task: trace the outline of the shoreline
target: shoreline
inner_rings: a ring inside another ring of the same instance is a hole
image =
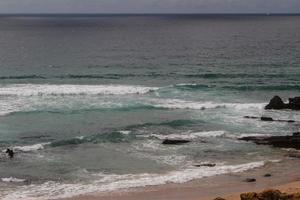
[[[277,163],[268,163],[261,167],[242,172],[229,174],[220,175],[194,180],[186,183],[176,184],[171,183],[157,186],[150,186],[135,188],[131,188],[117,191],[107,192],[102,192],[90,194],[85,194],[68,198],[62,198],[56,200],[154,200],[205,200],[214,199],[218,197],[235,200],[239,199],[240,193],[249,192],[258,192],[267,189],[282,189],[283,192],[288,192],[289,188],[295,188],[300,190],[300,174],[297,166],[300,166],[300,159],[295,159],[285,158]],[[257,182],[245,182],[246,178],[255,178]],[[265,177],[263,176],[268,173],[272,175],[269,177]],[[294,192],[300,192],[298,190]]]

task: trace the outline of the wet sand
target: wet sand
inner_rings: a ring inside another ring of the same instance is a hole
[[[280,189],[284,192],[300,192],[300,173],[299,169],[300,163],[300,159],[294,159],[286,158],[277,163],[267,163],[265,166],[240,173],[221,175],[196,180],[182,184],[169,184],[158,186],[152,186],[140,188],[133,188],[125,190],[110,192],[87,194],[65,199],[62,200],[155,200],[204,200],[213,199],[217,197],[223,197],[234,200],[239,198],[240,193],[254,191],[258,192],[265,189],[276,188]],[[249,183],[244,180],[248,178],[255,178],[256,182]],[[271,177],[263,177],[267,173],[271,174]]]

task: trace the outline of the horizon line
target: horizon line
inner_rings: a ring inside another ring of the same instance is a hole
[[[300,13],[283,13],[277,12],[271,13],[273,12],[268,12],[250,13],[252,12],[246,13],[63,13],[57,12],[59,13],[50,12],[52,13],[0,13],[0,16],[73,16],[91,16],[112,15],[110,16],[117,15],[128,15],[126,16],[135,15],[260,15],[260,16],[264,15],[268,16],[269,15],[300,15]]]

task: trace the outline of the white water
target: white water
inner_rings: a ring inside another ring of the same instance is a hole
[[[215,175],[240,172],[259,167],[266,163],[262,161],[255,162],[237,165],[227,165],[212,167],[196,167],[184,169],[177,171],[173,171],[166,174],[129,174],[125,175],[107,174],[99,173],[101,174],[94,174],[98,179],[90,183],[85,184],[83,183],[79,184],[77,183],[71,184],[61,183],[50,181],[40,185],[19,186],[17,190],[8,192],[3,198],[3,200],[40,200],[72,197],[77,195],[98,192],[102,192],[118,190],[127,188],[140,187],[159,185],[170,183],[184,183],[196,179],[213,176]]]

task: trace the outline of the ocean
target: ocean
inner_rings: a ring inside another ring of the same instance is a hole
[[[220,174],[240,172],[280,160],[285,151],[238,140],[239,137],[253,135],[289,135],[300,130],[300,112],[264,110],[265,106],[274,95],[280,95],[286,102],[289,97],[300,96],[300,16],[272,15],[82,15],[71,16],[65,15],[51,16],[0,16],[0,136],[0,198],[4,200],[30,199],[37,200],[65,197],[92,192],[103,192],[144,186],[186,182]],[[264,116],[280,119],[296,120],[296,123],[270,122],[243,118],[247,116]],[[162,141],[167,138],[191,140],[185,145],[163,145]],[[13,159],[6,158],[5,148],[13,148],[16,154]],[[202,163],[215,163],[216,167],[195,167]]]

